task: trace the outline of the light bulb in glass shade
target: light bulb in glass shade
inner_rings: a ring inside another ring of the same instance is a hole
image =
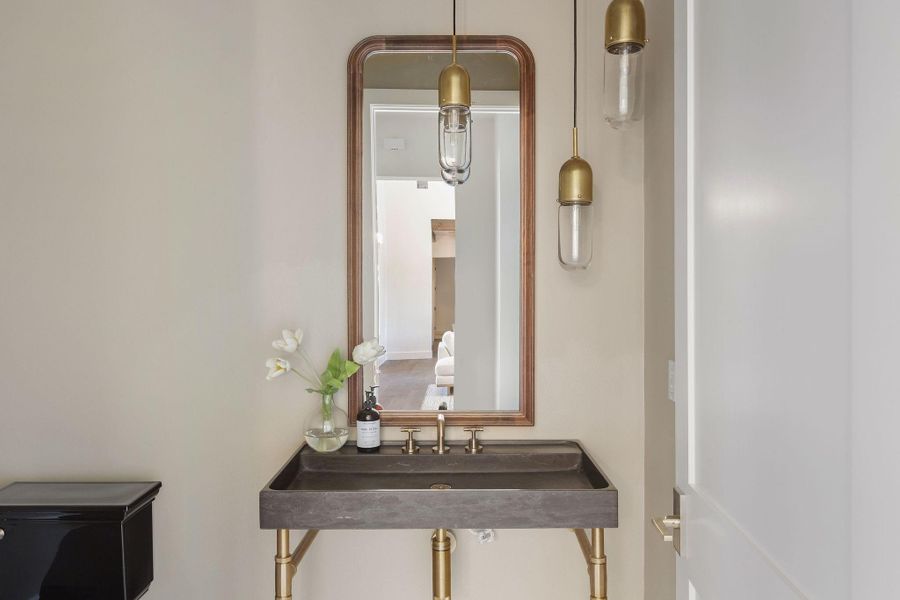
[[[464,170],[448,169],[442,169],[441,174],[442,178],[447,185],[456,186],[465,183],[469,177],[470,173],[469,169]]]
[[[567,268],[576,269],[585,269],[589,266],[592,259],[592,215],[593,209],[591,204],[564,204],[560,203],[558,214],[558,238],[559,242],[558,253],[560,263]]]
[[[468,171],[471,163],[471,131],[472,121],[469,107],[464,105],[449,105],[441,107],[439,115],[439,159],[442,170]]]
[[[643,45],[632,42],[625,42],[606,47],[604,62],[604,81],[603,96],[605,120],[615,128],[626,128],[632,123],[641,119],[643,115],[643,74],[642,69]]]

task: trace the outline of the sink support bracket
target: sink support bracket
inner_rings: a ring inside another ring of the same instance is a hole
[[[290,529],[278,529],[276,533],[277,539],[275,561],[275,600],[291,600],[293,579],[297,572],[299,564],[320,531],[313,529],[307,531],[295,550],[291,553],[290,546]]]
[[[276,533],[277,537],[277,549],[275,557],[275,600],[292,600],[292,584],[300,563],[320,531],[314,529],[308,530],[294,551],[290,550],[290,529],[278,529]],[[589,573],[591,594],[589,600],[607,600],[607,561],[604,542],[604,528],[592,528],[590,539],[584,529],[572,529],[582,550]],[[447,529],[436,529],[432,537],[432,566],[433,600],[451,600],[451,540]]]
[[[591,600],[607,600],[607,559],[605,554],[604,529],[600,528],[592,528],[590,540],[584,529],[572,529],[578,541],[587,564],[590,580]]]

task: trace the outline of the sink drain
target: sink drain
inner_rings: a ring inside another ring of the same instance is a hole
[[[430,489],[437,490],[444,490],[451,489],[451,485],[444,483],[433,483],[435,484],[431,484]]]

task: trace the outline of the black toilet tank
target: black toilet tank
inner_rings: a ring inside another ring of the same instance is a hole
[[[158,482],[130,483],[25,483],[12,483],[0,490],[0,600],[134,600],[146,592],[153,578],[152,503],[162,485]]]

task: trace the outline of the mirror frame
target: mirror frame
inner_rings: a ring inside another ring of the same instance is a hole
[[[534,308],[535,236],[534,213],[535,189],[535,73],[534,58],[529,48],[514,36],[457,36],[458,51],[493,51],[509,53],[518,60],[520,72],[520,286],[520,338],[519,409],[515,411],[449,411],[445,413],[447,422],[455,426],[534,426]],[[366,59],[373,54],[383,52],[451,51],[451,36],[373,36],[363,40],[354,47],[348,58],[347,198],[348,338],[348,355],[363,338],[362,271],[362,165],[363,70]],[[434,426],[437,411],[384,411],[382,415],[382,423],[389,426]],[[348,410],[351,426],[355,426],[355,415],[360,408],[363,395],[363,377],[361,370],[348,381]]]

